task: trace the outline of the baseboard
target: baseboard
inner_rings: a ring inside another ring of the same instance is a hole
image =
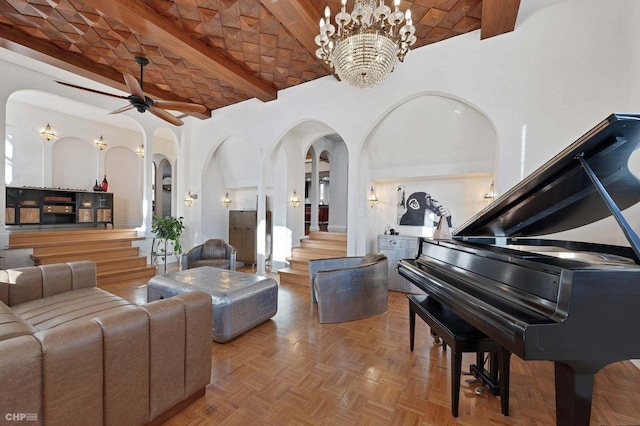
[[[280,269],[282,269],[288,266],[286,261],[275,261],[275,260],[271,262],[271,271],[277,271]]]

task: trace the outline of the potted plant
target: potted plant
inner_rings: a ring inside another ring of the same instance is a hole
[[[157,247],[154,241],[154,247],[152,247],[152,255],[164,257],[164,272],[166,273],[167,256],[172,254],[168,252],[168,244],[170,240],[172,244],[174,252],[176,254],[179,264],[180,262],[180,255],[182,250],[179,239],[185,227],[183,223],[183,217],[176,218],[169,216],[163,217],[153,216],[151,231],[156,234],[157,243]]]

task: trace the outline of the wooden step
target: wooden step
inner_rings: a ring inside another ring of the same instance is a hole
[[[102,241],[116,239],[135,240],[144,239],[144,237],[138,237],[136,230],[130,229],[109,229],[93,228],[87,229],[81,228],[77,229],[67,228],[68,229],[45,230],[12,230],[9,234],[9,249],[40,247],[55,245],[65,242],[92,241]]]
[[[110,249],[89,251],[85,252],[62,252],[39,256],[32,255],[31,258],[34,262],[35,265],[42,265],[83,260],[91,260],[97,262],[101,260],[119,258],[130,256],[131,257],[139,257],[139,247],[126,247],[128,248],[119,249],[115,251]]]
[[[341,251],[346,253],[346,244],[339,242],[335,242],[327,240],[312,240],[306,239],[308,240],[301,240],[300,248],[317,249],[332,251]]]
[[[118,283],[125,281],[136,280],[150,280],[156,273],[156,266],[146,266],[132,269],[118,269],[97,273],[97,280],[98,286],[109,284]]]
[[[344,242],[346,246],[347,238],[347,234],[338,232],[325,232],[313,231],[309,233],[309,239],[314,240],[319,240],[340,241]]]
[[[139,247],[132,246],[132,241],[145,239],[138,236],[136,230],[128,229],[72,228],[65,229],[12,230],[9,235],[9,249],[16,249],[29,248],[33,250],[31,257],[35,265],[44,265],[83,260],[91,260],[96,262],[98,285],[102,285],[134,280],[148,280],[156,274],[156,266],[147,266],[147,256],[140,256]]]
[[[309,260],[305,259],[286,258],[290,265],[290,268],[300,271],[306,271],[308,274],[309,268]]]
[[[308,271],[303,271],[297,270],[290,268],[284,268],[277,271],[278,272],[280,280],[280,285],[284,284],[288,284],[303,285],[308,287],[310,280]]]
[[[302,285],[309,286],[310,282],[309,273],[309,260],[341,257],[345,257],[347,252],[347,242],[346,233],[326,232],[311,232],[308,237],[301,238],[299,247],[292,248],[292,254],[287,260],[290,266],[278,271],[280,279],[280,283]]]
[[[347,251],[337,250],[308,249],[293,248],[291,258],[302,260],[320,259],[324,258],[345,257]]]
[[[147,266],[147,256],[139,256],[137,257],[123,257],[107,259],[96,261],[96,265],[98,273],[109,271],[125,269],[135,269]]]
[[[94,241],[82,241],[65,243],[62,247],[60,244],[33,247],[33,256],[40,256],[60,253],[62,249],[66,252],[86,252],[93,251],[98,247],[103,250],[106,249],[116,250],[131,247],[131,240],[127,239],[112,240],[102,241],[98,244]]]

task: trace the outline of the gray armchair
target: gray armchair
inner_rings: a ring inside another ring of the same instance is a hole
[[[383,254],[371,253],[361,257],[352,257],[310,260],[309,264],[311,292],[311,302],[318,302],[319,323],[330,323],[356,320],[366,318],[386,312],[388,308],[388,278],[387,257]]]
[[[210,239],[203,243],[194,247],[183,254],[181,261],[183,270],[204,266],[210,266],[235,271],[236,256],[236,252],[234,248],[221,239]]]

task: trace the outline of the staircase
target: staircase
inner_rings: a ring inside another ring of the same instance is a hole
[[[82,260],[91,260],[96,262],[98,285],[102,285],[131,280],[149,279],[155,275],[157,269],[153,266],[147,266],[147,256],[140,256],[138,247],[132,247],[132,241],[145,239],[137,236],[136,230],[121,229],[79,228],[77,229],[25,231],[11,231],[9,235],[9,249],[33,249],[32,259],[35,265],[41,265]]]
[[[345,257],[347,252],[347,237],[346,233],[329,232],[310,232],[308,238],[301,239],[301,246],[292,249],[292,256],[286,259],[290,263],[290,267],[278,270],[280,284],[293,284],[309,286],[310,281],[308,264],[309,260],[326,258]]]

